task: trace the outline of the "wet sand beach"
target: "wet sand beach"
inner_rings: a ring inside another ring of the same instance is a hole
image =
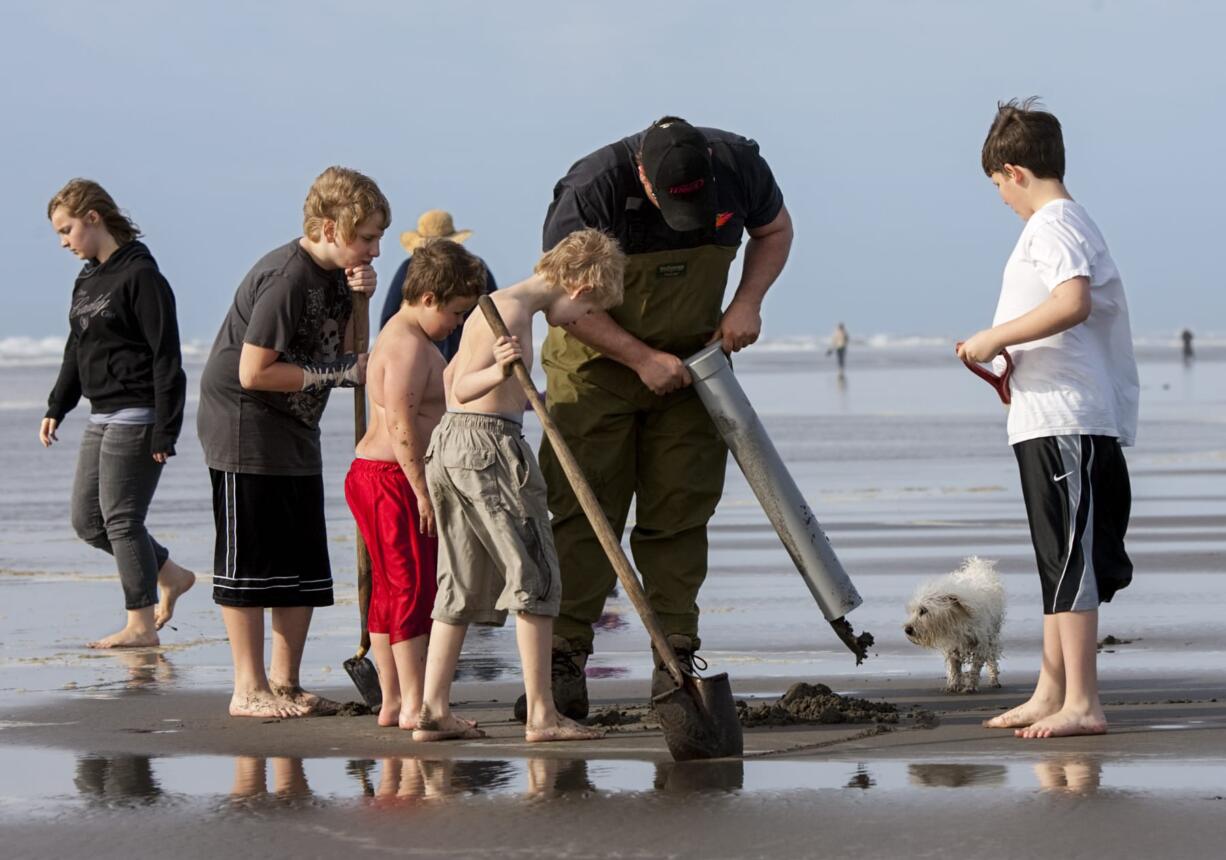
[[[848,619],[878,639],[869,659],[859,667],[833,636],[733,464],[711,531],[711,575],[702,595],[704,654],[714,671],[728,671],[736,695],[762,704],[801,680],[899,707],[898,722],[747,728],[745,761],[676,764],[650,721],[613,726],[604,742],[529,747],[509,712],[519,688],[513,629],[472,631],[455,690],[458,711],[490,729],[488,739],[426,746],[365,716],[276,722],[227,718],[229,651],[205,576],[184,599],[159,648],[120,653],[91,652],[80,646],[118,624],[122,599],[109,560],[71,535],[66,506],[83,414],[71,414],[58,448],[43,452],[33,437],[54,366],[17,367],[0,409],[0,630],[0,815],[5,857],[119,856],[170,844],[177,856],[536,856],[551,857],[1034,856],[1041,852],[1119,857],[1215,857],[1226,832],[1226,535],[1226,357],[1206,344],[1192,369],[1141,348],[1142,437],[1128,455],[1135,499],[1128,543],[1137,579],[1102,611],[1100,673],[1110,734],[1029,742],[979,728],[979,721],[1024,699],[1039,665],[1038,583],[1001,410],[989,391],[936,346],[853,350],[844,386],[815,350],[767,348],[737,359],[738,375],[865,601]],[[903,605],[919,580],[947,571],[971,553],[998,560],[1008,594],[1001,690],[944,695],[941,655],[916,649],[902,635]],[[351,532],[339,486],[349,460],[349,396],[341,392],[326,414],[324,451],[337,606],[317,611],[304,665],[304,685],[334,697],[357,698],[341,667],[358,639]],[[207,574],[213,545],[207,486],[190,405],[186,432],[154,502],[149,526],[186,566]],[[597,712],[617,708],[642,717],[650,668],[646,636],[625,599],[614,596],[601,623],[588,678]]]

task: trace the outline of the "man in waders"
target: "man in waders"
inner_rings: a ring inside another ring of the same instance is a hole
[[[683,663],[691,665],[699,644],[697,596],[707,573],[707,524],[723,491],[727,450],[694,390],[682,360],[718,338],[729,353],[751,345],[760,336],[762,299],[784,266],[793,239],[792,223],[770,169],[752,140],[722,130],[694,127],[677,117],[665,117],[644,131],[604,147],[578,161],[555,187],[542,241],[546,251],[574,230],[590,226],[614,234],[627,255],[624,302],[614,310],[590,314],[568,328],[551,328],[542,352],[548,407],[592,485],[616,533],[623,534],[632,498],[637,501],[630,547],[650,603]],[[562,601],[553,642],[553,691],[558,710],[575,719],[589,712],[584,668],[593,646],[593,631],[616,577],[547,440],[539,457],[548,482],[553,531],[562,572]],[[729,271],[745,232],[749,234],[741,281],[727,308],[722,307]],[[657,661],[652,684],[653,695],[675,686]]]

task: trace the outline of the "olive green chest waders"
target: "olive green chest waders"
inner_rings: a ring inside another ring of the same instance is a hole
[[[707,524],[722,494],[728,450],[698,397],[690,387],[664,396],[653,394],[631,369],[599,354],[557,327],[549,332],[541,355],[547,378],[547,406],[587,477],[618,537],[624,533],[632,498],[636,500],[636,518],[629,545],[647,597],[666,634],[687,635],[698,647],[698,593],[707,573]],[[617,323],[650,346],[684,358],[704,346],[718,326],[729,269],[738,248],[711,244],[690,248],[628,255],[623,305],[609,312]],[[577,651],[592,652],[593,627],[617,578],[546,440],[539,456],[548,484],[554,537],[562,573],[562,606],[553,630]]]

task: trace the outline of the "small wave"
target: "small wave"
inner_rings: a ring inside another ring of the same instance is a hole
[[[36,365],[60,360],[63,352],[65,341],[63,337],[47,337],[37,338],[18,336],[0,338],[0,366],[11,366]]]
[[[26,336],[0,337],[0,367],[21,367],[54,366],[61,360],[65,342],[63,336],[30,337]],[[854,350],[948,349],[957,338],[950,335],[875,333],[868,335],[850,337],[850,347]],[[829,345],[828,334],[769,337],[761,340],[753,347],[755,353],[811,353],[825,351]],[[1178,330],[1166,332],[1150,332],[1133,336],[1136,349],[1155,350],[1176,349],[1182,345]],[[192,365],[202,364],[207,358],[211,347],[211,341],[192,339],[183,341],[181,348],[185,363]],[[1226,346],[1226,334],[1206,332],[1195,336],[1194,347],[1217,348]],[[0,404],[0,408],[18,408],[8,404]],[[543,340],[544,326],[539,336]]]
[[[57,335],[41,337],[18,336],[0,337],[0,367],[47,366],[58,364],[62,358],[66,337]],[[211,345],[208,341],[195,339],[182,342],[181,349],[184,359],[188,363],[201,362],[207,358]]]

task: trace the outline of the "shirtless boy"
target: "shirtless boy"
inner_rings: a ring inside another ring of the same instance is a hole
[[[434,342],[446,339],[461,323],[485,291],[486,271],[480,260],[452,241],[437,241],[418,248],[403,284],[401,309],[384,326],[370,355],[366,382],[371,408],[367,432],[358,445],[345,484],[346,497],[368,548],[372,565],[372,589],[368,620],[372,652],[378,671],[383,700],[378,725],[414,729],[420,711],[430,617],[436,593],[437,541],[433,509],[427,488],[424,460],[431,435],[445,411],[444,375],[446,362]]]
[[[516,613],[516,631],[527,700],[526,741],[531,742],[596,739],[603,735],[557,713],[549,685],[553,621],[560,606],[561,581],[549,520],[544,479],[535,456],[521,434],[525,394],[509,373],[516,359],[531,367],[532,318],[541,311],[550,325],[568,327],[590,312],[620,304],[625,258],[614,239],[591,228],[571,233],[540,259],[531,278],[491,295],[512,336],[496,338],[481,313],[472,314],[465,325],[458,354],[448,369],[447,412],[436,430],[427,457],[427,479],[439,527],[438,587],[427,659],[424,696],[414,741],[433,741],[484,736],[475,724],[452,715],[449,704],[450,688],[468,624],[503,625],[508,612]]]

